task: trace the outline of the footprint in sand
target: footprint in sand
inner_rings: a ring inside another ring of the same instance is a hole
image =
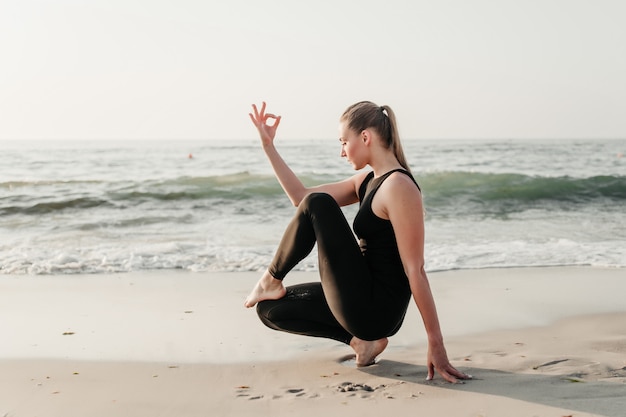
[[[307,394],[305,390],[302,388],[292,388],[294,389],[290,389],[286,390],[286,393],[291,394],[292,394],[296,397],[302,397],[306,395]],[[320,396],[317,394],[313,394],[308,397],[309,398],[315,398]]]

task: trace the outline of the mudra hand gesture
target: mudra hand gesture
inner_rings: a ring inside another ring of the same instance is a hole
[[[270,113],[265,113],[266,104],[264,101],[259,112],[256,105],[252,105],[254,113],[249,113],[249,116],[259,132],[262,142],[264,146],[272,144],[278,127],[280,123],[281,117]],[[273,124],[268,124],[269,119],[273,119]]]

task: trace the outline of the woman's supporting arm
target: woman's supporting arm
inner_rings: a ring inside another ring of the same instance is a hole
[[[399,251],[406,274],[408,278],[413,297],[422,317],[428,339],[428,354],[427,359],[428,379],[433,379],[435,370],[441,374],[443,378],[450,382],[458,382],[457,379],[470,379],[471,377],[455,369],[449,362],[445,348],[442,333],[434,300],[424,266],[424,229],[423,208],[421,194],[415,185],[409,177],[401,174],[393,174],[381,188],[377,197],[383,197],[380,201],[384,201],[381,207],[382,215],[389,218],[394,229]]]

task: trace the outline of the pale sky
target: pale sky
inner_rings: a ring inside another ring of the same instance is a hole
[[[348,105],[365,99],[389,105],[396,111],[402,138],[626,138],[626,0],[317,0],[313,1],[277,0],[4,0],[0,1],[0,139],[244,139],[257,137],[248,115],[251,103],[267,100],[270,110],[282,115],[280,139],[336,138],[339,116]]]

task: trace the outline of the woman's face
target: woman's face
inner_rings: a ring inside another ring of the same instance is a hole
[[[367,164],[365,156],[365,152],[366,148],[360,134],[348,128],[345,123],[341,123],[339,128],[341,147],[341,157],[345,157],[348,162],[352,164],[355,170],[359,170]]]

